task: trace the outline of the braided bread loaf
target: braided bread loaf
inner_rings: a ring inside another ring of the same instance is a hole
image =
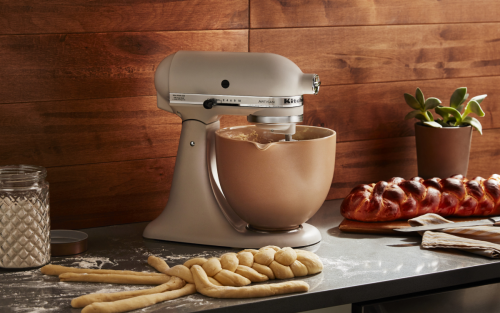
[[[224,254],[219,258],[194,258],[187,261],[182,265],[177,265],[171,268],[166,269],[162,272],[168,275],[179,277],[190,283],[195,282],[190,268],[197,264],[203,269],[211,283],[217,286],[231,286],[238,287],[248,285],[253,282],[261,282],[273,279],[285,279],[309,275],[318,273],[322,271],[323,265],[318,256],[311,252],[303,250],[293,249],[288,247],[281,249],[275,246],[267,246],[258,250],[250,249],[246,249],[237,253],[228,253]]]
[[[389,182],[381,181],[375,184],[356,186],[341,204],[341,214],[348,219],[368,222],[391,221],[401,219],[410,219],[428,213],[434,213],[444,216],[488,216],[500,214],[500,175],[494,174],[488,179],[477,177],[472,180],[468,180],[461,175],[456,175],[446,179],[434,178],[425,180],[417,176],[407,181],[398,177],[392,178]]]

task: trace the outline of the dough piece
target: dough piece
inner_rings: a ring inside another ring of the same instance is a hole
[[[147,276],[160,276],[165,275],[160,273],[139,272],[131,271],[112,270],[102,269],[87,269],[75,268],[49,264],[50,265],[46,265],[40,269],[42,274],[49,275],[57,276],[64,273],[76,273],[99,274],[113,274],[126,275]]]
[[[68,273],[64,273],[59,276],[60,281],[87,282],[113,283],[122,284],[135,284],[158,285],[163,284],[169,281],[170,276],[166,275],[160,276],[143,276],[129,275],[107,274],[94,274]]]
[[[307,256],[318,259],[319,261],[319,256],[318,256],[314,253],[306,250],[296,249],[295,250],[296,254],[299,255],[299,254]]]
[[[182,265],[177,265],[173,267],[166,270],[165,273],[169,275],[174,276],[181,278],[187,282],[189,283],[193,283],[194,281],[192,277],[192,275],[190,271],[186,266]]]
[[[294,276],[293,272],[292,271],[289,266],[285,266],[275,261],[273,261],[269,266],[277,279],[284,279],[293,278]]]
[[[223,254],[220,259],[220,262],[222,269],[225,269],[232,272],[235,272],[236,269],[239,264],[239,261],[237,257],[236,253],[225,253],[227,254]]]
[[[247,266],[242,265],[238,265],[238,266],[235,272],[236,273],[248,279],[252,282],[261,282],[269,280],[269,278],[265,275],[261,274],[255,270]]]
[[[277,252],[281,250],[281,248],[273,245],[270,245],[263,247],[260,249],[259,250],[265,249],[266,248],[270,248],[274,250],[276,251],[274,252]]]
[[[310,275],[318,273],[322,271],[323,269],[323,265],[320,259],[315,254],[311,253],[312,254],[302,253],[298,253],[297,256],[297,260],[299,261],[307,267],[308,273]]]
[[[250,252],[241,252],[237,254],[237,257],[239,261],[239,265],[247,266],[251,268],[254,262],[254,257],[252,253]]]
[[[274,259],[274,256],[276,252],[274,249],[270,248],[261,248],[258,253],[257,252],[254,256],[254,262],[258,263],[262,265],[269,266]]]
[[[176,290],[181,288],[185,286],[185,281],[177,277],[173,277],[166,283],[153,288],[131,291],[127,291],[112,293],[97,293],[81,296],[72,300],[70,305],[74,308],[82,308],[95,302],[110,302],[134,297],[142,295],[154,294],[164,292],[170,290]]]
[[[302,263],[300,261],[296,260],[295,262],[290,265],[290,269],[291,269],[295,277],[299,277],[308,275],[308,270],[306,266]]]
[[[286,247],[276,252],[273,259],[282,265],[286,266],[290,266],[297,259],[297,255],[295,251],[291,248],[290,247]]]
[[[157,303],[178,298],[184,296],[196,293],[196,287],[192,284],[186,284],[183,288],[176,290],[160,293],[140,296],[128,299],[120,300],[112,302],[97,302],[87,306],[80,312],[85,313],[95,313],[99,312],[104,313],[113,313],[124,312],[147,307]]]
[[[233,286],[237,287],[244,286],[251,284],[251,282],[249,279],[242,276],[233,272],[223,269],[212,278],[216,279],[219,282],[224,286]]]
[[[162,273],[165,273],[166,270],[170,268],[166,262],[162,259],[155,256],[149,256],[148,259],[148,264],[154,268],[158,271]]]
[[[210,283],[206,274],[200,266],[195,265],[191,268],[197,291],[206,296],[217,298],[253,298],[270,296],[274,295],[308,291],[309,285],[302,281],[293,281],[281,283],[250,286],[242,287],[231,287],[227,286],[221,287],[216,286]]]
[[[245,249],[237,253],[249,252],[253,254],[251,255],[254,255],[259,252],[258,250],[254,249]]]
[[[213,284],[217,286],[223,286],[223,285],[213,278],[212,277],[208,277],[208,280]]]
[[[222,270],[221,262],[217,259],[219,258],[210,258],[207,262],[202,265],[204,266],[202,266],[206,273],[209,277],[213,277]]]
[[[189,270],[194,264],[202,266],[203,264],[207,262],[207,259],[203,258],[194,258],[187,261],[182,265],[186,266]]]
[[[267,266],[256,263],[255,262],[252,266],[253,269],[257,271],[257,272],[267,276],[270,279],[275,279],[275,277],[273,271]]]

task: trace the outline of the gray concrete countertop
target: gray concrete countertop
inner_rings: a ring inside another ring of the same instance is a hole
[[[420,237],[384,236],[361,234],[349,234],[340,232],[338,226],[343,219],[339,212],[340,200],[326,201],[320,210],[309,222],[319,228],[324,239],[318,244],[305,248],[318,254],[324,265],[324,271],[317,275],[301,278],[310,285],[310,291],[305,293],[254,299],[213,299],[197,294],[158,304],[142,310],[142,312],[190,312],[203,310],[225,312],[295,312],[370,300],[479,282],[500,277],[500,261],[458,251],[444,250],[425,250],[414,244],[420,241]],[[154,271],[146,264],[148,255],[155,255],[164,258],[170,266],[181,264],[190,258],[219,256],[226,252],[235,252],[240,250],[151,240],[141,238],[146,223],[124,225],[85,229],[89,236],[89,250],[82,254],[68,257],[53,257],[51,263],[75,267]],[[94,292],[113,292],[145,288],[141,286],[69,282],[59,282],[57,277],[41,275],[39,269],[12,271],[0,269],[0,312],[80,312],[70,307],[71,298]]]

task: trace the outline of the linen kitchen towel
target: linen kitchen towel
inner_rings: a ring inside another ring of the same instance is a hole
[[[426,231],[423,235],[421,247],[425,248],[453,248],[458,249],[492,258],[500,258],[500,227],[496,226],[476,226],[472,227],[450,228],[438,232],[430,231]],[[422,226],[446,223],[454,223],[436,214],[429,213],[410,220],[408,221],[411,226]]]

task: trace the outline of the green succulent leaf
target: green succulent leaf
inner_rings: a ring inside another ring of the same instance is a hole
[[[457,108],[464,100],[467,94],[467,87],[458,87],[453,93],[450,99],[450,107],[455,108]]]
[[[441,104],[441,100],[438,99],[433,97],[429,97],[425,102],[424,106],[425,110],[429,110],[434,109],[440,105]]]
[[[416,98],[419,103],[420,103],[421,107],[424,107],[425,99],[423,93],[420,88],[417,87],[416,92]]]
[[[422,115],[422,112],[419,110],[416,110],[409,112],[405,117],[404,119],[407,120],[414,118],[419,114]]]
[[[415,115],[415,118],[420,120],[421,121],[426,122],[424,121],[428,121],[426,116],[424,116],[420,111],[420,113]]]
[[[441,127],[443,126],[438,123],[434,121],[425,121],[424,124],[432,127],[439,128],[443,128]]]
[[[406,93],[405,92],[404,97],[406,102],[409,106],[415,110],[421,110],[422,108],[422,107],[415,97],[413,95]]]
[[[470,94],[466,93],[463,99],[460,103],[460,106],[462,104],[468,99],[469,95]]]
[[[438,119],[434,121],[436,122],[442,126],[443,127],[449,127],[450,125],[446,123],[442,120],[441,119]]]
[[[482,135],[482,126],[480,122],[475,118],[467,116],[463,121],[465,123],[469,124],[473,127]]]
[[[443,106],[440,106],[440,105],[436,107],[435,110],[436,113],[445,119],[448,118],[449,114],[450,113],[448,113],[443,110],[442,111]]]
[[[470,113],[472,112],[481,117],[485,116],[485,114],[480,105],[477,101],[471,99],[468,103],[465,109],[463,117],[465,117]]]
[[[434,118],[431,112],[429,111],[424,112],[426,113],[426,114],[429,119],[429,121],[434,121]]]
[[[451,114],[455,119],[455,126],[459,125],[462,121],[462,117],[459,111],[454,108],[450,107],[439,107],[440,111]]]
[[[482,95],[476,96],[471,99],[472,102],[473,100],[479,103],[480,104],[487,96],[487,94]]]

